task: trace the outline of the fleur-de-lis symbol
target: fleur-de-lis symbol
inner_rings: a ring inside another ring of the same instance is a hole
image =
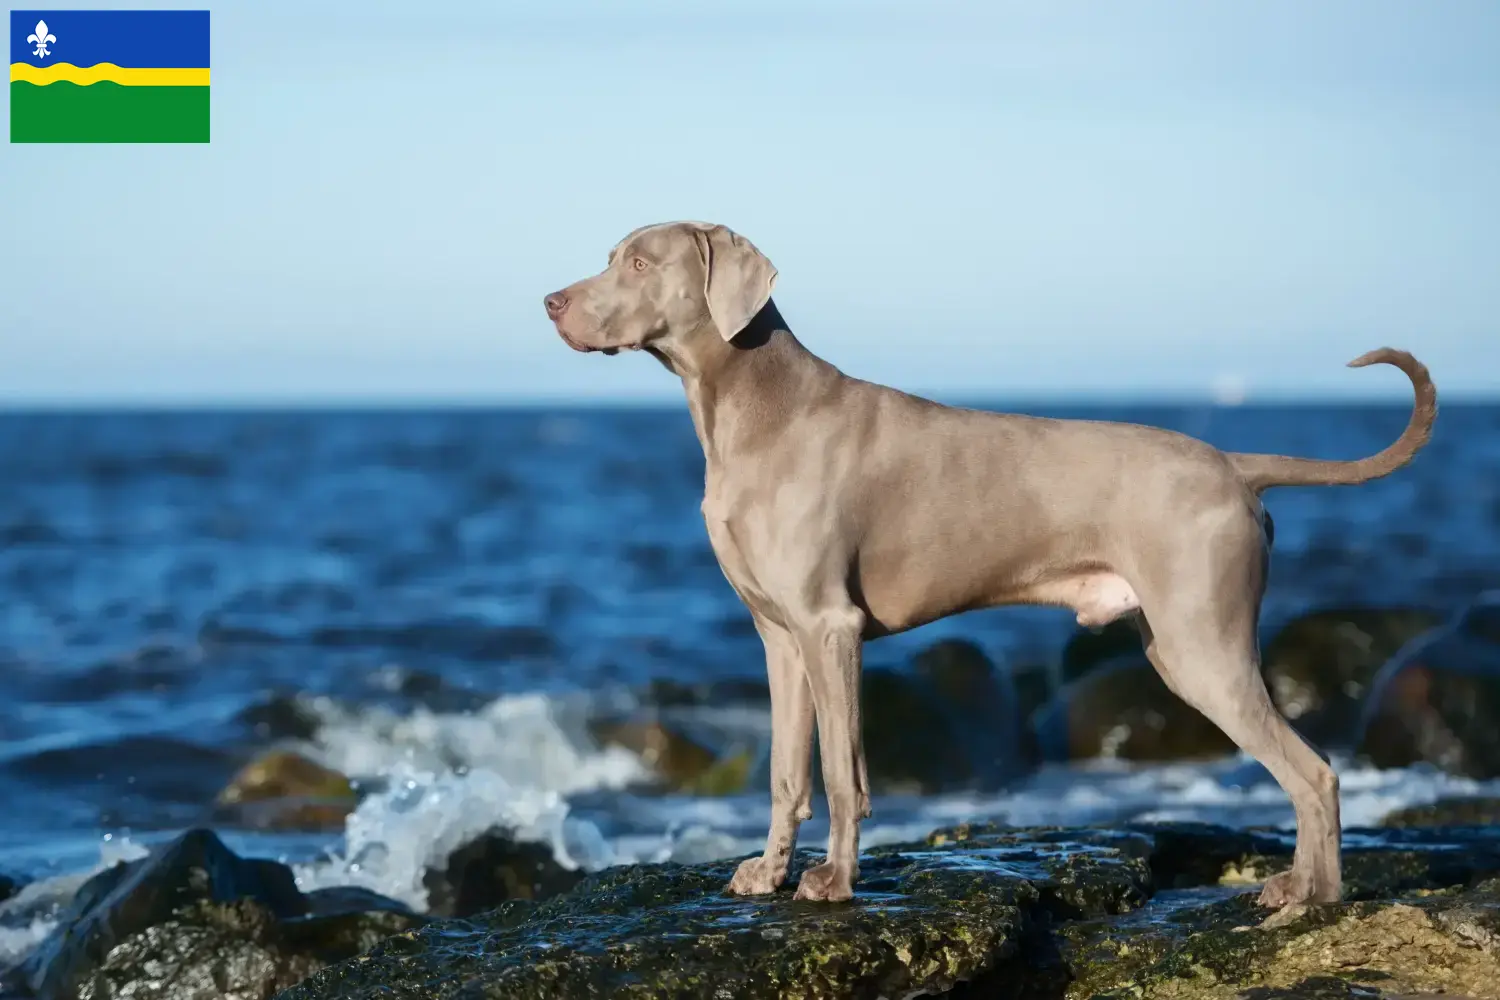
[[[32,54],[40,58],[44,58],[50,54],[47,44],[57,42],[57,37],[49,32],[46,21],[42,20],[36,24],[35,32],[27,37],[26,42],[35,43],[36,48]]]

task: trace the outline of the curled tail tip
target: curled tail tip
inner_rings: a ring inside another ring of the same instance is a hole
[[[1347,363],[1347,367],[1358,368],[1381,363],[1401,364],[1402,362],[1412,363],[1416,360],[1408,352],[1388,347],[1382,347],[1365,353]]]

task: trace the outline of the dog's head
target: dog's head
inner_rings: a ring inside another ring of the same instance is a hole
[[[723,226],[690,221],[647,226],[630,233],[611,250],[605,270],[544,297],[545,310],[563,340],[576,350],[614,353],[622,349],[691,350],[695,338],[718,337],[731,342],[769,302],[777,274],[775,267],[750,242]]]

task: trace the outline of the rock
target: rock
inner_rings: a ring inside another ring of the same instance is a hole
[[[361,890],[332,890],[303,894],[297,889],[290,868],[273,861],[240,859],[209,831],[198,828],[155,850],[147,858],[114,866],[85,882],[60,918],[59,926],[20,967],[8,973],[0,988],[44,1000],[103,1000],[119,996],[138,1000],[260,1000],[330,963],[353,957],[388,934],[414,927],[424,920],[395,902]]]
[[[926,794],[954,789],[995,788],[1029,767],[1035,757],[1024,744],[1024,732],[1013,686],[977,645],[961,640],[943,640],[917,653],[908,671],[874,664],[863,670],[861,692],[864,730],[882,737],[865,743],[871,790],[878,794]],[[754,778],[764,778],[764,760],[747,751],[720,752],[687,734],[671,710],[709,705],[764,703],[768,695],[763,681],[734,680],[696,687],[658,679],[646,690],[645,701],[665,712],[597,720],[589,728],[600,744],[622,746],[640,755],[661,777],[664,788],[704,795],[724,795],[742,792]],[[815,792],[821,787],[821,772],[815,763],[813,774]]]
[[[717,761],[714,751],[675,729],[659,718],[596,719],[588,726],[594,739],[603,746],[619,746],[638,754],[645,764],[654,770],[668,789],[675,791],[687,791],[712,770]]]
[[[865,748],[870,790],[876,794],[929,794],[973,784],[980,775],[959,719],[923,679],[910,673],[879,666],[865,667],[861,683],[862,728],[866,734],[880,734],[879,739],[865,739]]]
[[[916,654],[913,663],[915,675],[926,683],[945,709],[969,755],[971,768],[980,786],[996,787],[1028,768],[1031,756],[1023,744],[1023,718],[1011,678],[1000,671],[979,646],[963,639],[942,640]]]
[[[663,788],[670,791],[705,796],[732,795],[744,790],[754,765],[749,751],[736,750],[722,756],[681,730],[675,723],[651,714],[635,717],[597,719],[589,722],[589,730],[594,739],[603,746],[621,746],[639,755],[645,763],[655,771]]]
[[[0,871],[0,903],[12,897],[23,888],[24,883],[17,879]]]
[[[1379,671],[1365,707],[1355,752],[1378,767],[1391,768],[1426,762],[1450,773],[1481,779],[1500,777],[1500,647],[1500,591],[1483,595],[1446,624],[1411,641]]]
[[[735,862],[629,867],[591,875],[570,893],[539,904],[514,901],[467,921],[443,921],[384,941],[360,959],[327,968],[283,994],[280,1000],[439,1000],[613,998],[899,997],[912,996],[1172,1000],[1290,997],[1371,997],[1439,991],[1486,998],[1500,995],[1500,850],[1492,831],[1358,831],[1348,847],[1349,901],[1271,916],[1257,905],[1248,874],[1279,870],[1289,864],[1290,838],[1193,823],[1076,830],[959,828],[937,832],[925,842],[867,850],[855,900],[837,905],[796,903],[789,885],[774,896],[743,900],[723,893]],[[1354,984],[1364,991],[1339,993],[1336,983]]]
[[[425,883],[429,896],[428,910],[434,915],[464,917],[494,908],[508,900],[543,900],[570,890],[583,878],[583,872],[566,870],[556,861],[552,848],[543,844],[515,841],[499,831],[491,831],[462,847],[449,856],[445,870],[427,872]]]
[[[1002,712],[1010,707],[1000,688],[998,671],[993,663],[980,647],[966,640],[951,639],[940,641],[916,654],[912,661],[917,675],[926,679],[940,697],[957,706],[982,708],[994,703]]]
[[[1427,610],[1400,608],[1345,608],[1321,610],[1295,619],[1282,628],[1265,647],[1262,657],[1263,674],[1276,705],[1295,727],[1320,747],[1351,747],[1357,733],[1361,706],[1379,669],[1408,642],[1442,623],[1442,616]]]
[[[295,695],[278,693],[267,696],[264,700],[248,706],[237,714],[236,721],[250,731],[258,741],[267,742],[285,739],[304,740],[313,739],[321,722],[314,712]]]
[[[357,803],[357,794],[346,776],[292,751],[276,750],[265,754],[245,766],[219,795],[216,801],[216,818],[223,822],[251,829],[317,831],[339,830]]]
[[[758,679],[746,678],[723,678],[699,684],[686,684],[676,680],[664,678],[653,679],[644,691],[643,701],[658,707],[679,707],[709,705],[767,704],[769,700],[768,682],[763,677]]]
[[[1105,847],[1078,846],[1090,859],[1075,862],[1071,844],[1038,845],[997,842],[997,856],[989,861],[972,852],[915,846],[911,853],[877,849],[863,863],[867,898],[852,906],[794,904],[789,891],[764,900],[739,899],[722,893],[735,864],[635,866],[593,875],[568,895],[534,906],[512,903],[464,925],[450,924],[378,947],[365,960],[330,969],[285,994],[283,1000],[399,996],[415,998],[488,997],[514,998],[631,997],[894,996],[946,988],[1019,951],[1029,913],[1049,905],[1086,907],[1089,914],[1118,912],[1143,902],[1149,876],[1145,864]],[[1085,870],[1097,876],[1086,888],[1070,884]]]
[[[1030,718],[1049,701],[1055,692],[1050,672],[1046,664],[1024,663],[1010,667],[1009,673],[1017,704],[1016,711],[1022,730],[1027,730]]]
[[[1434,803],[1395,810],[1381,819],[1379,826],[1400,828],[1409,827],[1487,826],[1500,827],[1500,798],[1486,797],[1440,799]]]
[[[1164,761],[1211,758],[1234,753],[1237,748],[1212,722],[1172,693],[1145,659],[1126,658],[1098,667],[1066,687],[1032,718],[1032,728],[1044,760],[1061,761],[1106,758],[1151,761]]]
[[[1134,619],[1127,617],[1110,623],[1099,629],[1076,629],[1065,645],[1061,656],[1060,675],[1061,682],[1066,685],[1082,678],[1098,666],[1124,659],[1146,662],[1139,631]]]

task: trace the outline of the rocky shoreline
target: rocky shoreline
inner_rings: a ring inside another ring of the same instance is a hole
[[[1002,997],[1017,1000],[1260,1000],[1452,996],[1500,999],[1500,799],[1460,799],[1392,812],[1378,828],[1346,830],[1346,900],[1277,915],[1256,906],[1256,884],[1290,864],[1290,833],[1183,824],[1052,828],[960,827],[936,831],[924,841],[866,850],[856,899],[845,906],[794,902],[792,885],[768,899],[737,899],[723,893],[738,860],[618,867],[588,875],[559,866],[550,848],[492,829],[426,869],[427,913],[359,888],[301,891],[285,864],[237,857],[211,829],[339,832],[363,795],[354,781],[317,760],[313,726],[293,700],[274,700],[245,724],[270,743],[228,782],[198,826],[139,860],[118,864],[84,882],[48,937],[18,967],[0,972],[0,997],[22,1000],[325,1000],[619,997]],[[1217,731],[1169,694],[1143,658],[1133,628],[1076,634],[1054,670],[999,669],[975,645],[952,639],[933,645],[904,670],[875,666],[863,678],[870,729],[896,735],[871,747],[871,783],[887,794],[1002,787],[1041,763],[1100,757],[1147,761],[1217,758],[1231,749]],[[1284,626],[1266,643],[1265,676],[1279,708],[1320,745],[1387,768],[1419,764],[1478,779],[1500,774],[1500,594],[1485,594],[1448,618],[1417,609],[1336,609],[1310,613]],[[631,714],[590,720],[591,738],[635,752],[655,775],[653,789],[703,796],[730,794],[763,780],[757,755],[679,730],[673,709],[764,701],[763,684],[738,682],[704,690],[656,685]],[[26,889],[0,872],[0,898]]]
[[[238,858],[210,830],[191,830],[143,859],[114,866],[83,885],[56,929],[24,964],[0,978],[0,996],[43,1000],[265,1000],[455,1000],[596,997],[1004,997],[1016,1000],[1103,1000],[1403,998],[1426,995],[1500,998],[1500,800],[1462,800],[1394,814],[1385,827],[1346,831],[1346,901],[1276,914],[1256,906],[1254,884],[1290,864],[1290,838],[1284,831],[1240,831],[1204,824],[1141,824],[1069,829],[949,828],[921,842],[867,850],[855,901],[837,906],[794,902],[790,888],[765,899],[738,899],[723,892],[736,863],[637,865],[559,879],[539,870],[524,848],[494,834],[459,851],[434,895],[465,916],[433,917],[360,889],[299,891],[281,863]]]

